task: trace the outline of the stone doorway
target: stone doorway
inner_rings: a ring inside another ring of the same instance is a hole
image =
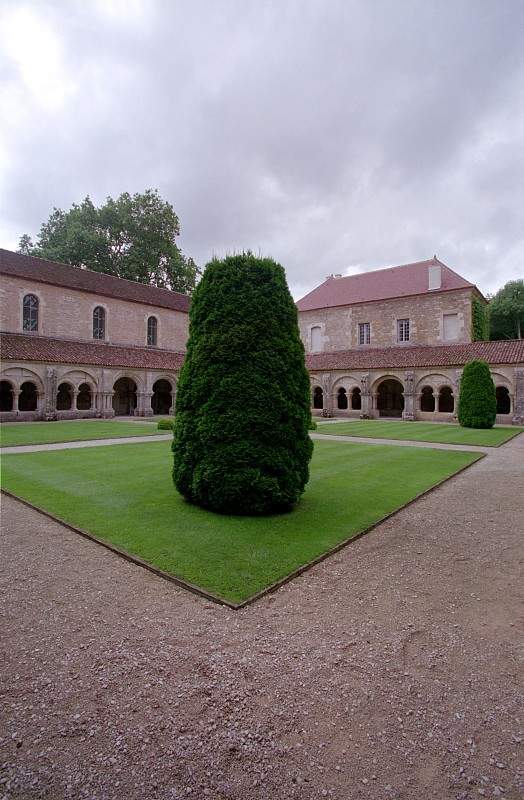
[[[386,379],[379,384],[377,392],[377,408],[381,417],[401,417],[404,407],[403,387],[399,380],[393,379]]]
[[[137,406],[137,385],[131,378],[123,377],[116,381],[113,388],[114,392],[113,397],[113,407],[116,416],[134,416]]]

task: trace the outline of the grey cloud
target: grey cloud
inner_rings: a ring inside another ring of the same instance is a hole
[[[357,267],[364,269],[437,255],[488,291],[524,273],[524,144],[524,5],[518,0],[465,0],[459,4],[402,0],[367,2],[166,2],[108,4],[113,13],[103,13],[101,3],[27,3],[24,7],[56,33],[62,48],[64,80],[74,87],[60,108],[47,108],[21,88],[21,76],[9,55],[2,63],[3,84],[22,98],[25,113],[13,116],[2,137],[10,156],[0,168],[2,237],[12,246],[23,231],[35,233],[54,205],[65,207],[89,193],[94,199],[156,185],[173,204],[182,221],[182,247],[202,264],[212,255],[247,247],[272,255],[284,264],[296,295],[306,291],[330,273]]]

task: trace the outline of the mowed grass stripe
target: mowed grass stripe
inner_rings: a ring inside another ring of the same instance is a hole
[[[384,439],[409,440],[424,442],[464,445],[493,446],[499,446],[523,431],[524,427],[515,426],[509,427],[497,426],[491,429],[477,429],[463,428],[456,424],[395,421],[365,420],[356,420],[347,422],[319,423],[316,433],[347,436]]]
[[[112,438],[118,438],[151,435],[163,432],[157,430],[156,423],[131,422],[107,420],[80,420],[76,421],[1,423],[0,428],[0,446],[5,447],[38,444],[44,444]]]
[[[427,449],[317,441],[311,467],[311,478],[301,503],[289,514],[260,518],[221,516],[187,504],[174,489],[171,479],[171,455],[168,443],[149,443],[3,456],[3,488],[68,522],[88,531],[159,568],[236,603],[241,602],[389,514],[435,484],[476,460],[478,454],[456,451],[432,451]]]

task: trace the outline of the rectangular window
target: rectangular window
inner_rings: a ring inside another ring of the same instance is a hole
[[[398,342],[408,342],[410,339],[410,319],[401,319],[397,321],[397,336]]]
[[[370,343],[370,322],[364,323],[359,323],[358,330],[358,337],[359,345],[366,345]]]
[[[458,339],[458,313],[453,313],[451,314],[443,314],[443,340],[450,341]]]

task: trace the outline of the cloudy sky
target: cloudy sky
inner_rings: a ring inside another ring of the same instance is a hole
[[[524,0],[231,0],[77,0],[53,1],[0,0],[0,244],[15,249],[22,232],[35,234],[54,206],[65,208],[89,194],[94,200],[155,186],[174,206],[182,225],[181,247],[203,265],[211,256],[246,248],[272,256],[285,266],[294,295],[300,296],[331,273],[348,273],[428,258],[435,254],[488,292],[524,273]]]

